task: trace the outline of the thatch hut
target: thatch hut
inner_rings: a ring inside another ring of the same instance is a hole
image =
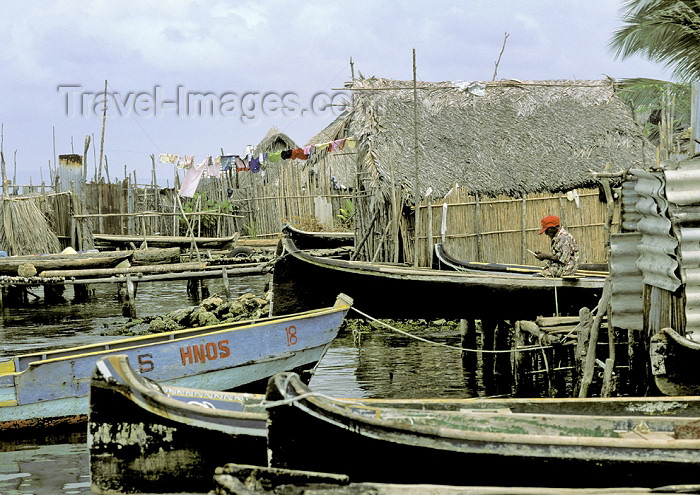
[[[412,261],[422,266],[431,264],[433,243],[441,240],[454,256],[471,260],[534,264],[526,249],[548,250],[547,240],[537,235],[540,217],[556,213],[580,241],[583,262],[605,262],[608,227],[616,230],[619,214],[610,215],[599,183],[590,171],[625,170],[634,167],[644,168],[655,163],[653,146],[646,142],[629,109],[617,96],[614,80],[576,81],[562,80],[540,81],[507,80],[481,83],[447,82],[428,83],[371,78],[354,80],[347,85],[353,96],[351,109],[328,130],[329,140],[353,136],[358,144],[355,153],[340,157],[318,152],[314,161],[335,160],[335,166],[355,173],[356,236],[359,258],[387,261]],[[417,202],[420,208],[418,216],[413,210]]]

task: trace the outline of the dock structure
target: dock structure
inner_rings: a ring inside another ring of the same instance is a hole
[[[0,307],[5,305],[5,300],[9,297],[15,300],[26,300],[30,287],[43,287],[46,299],[50,302],[62,296],[66,286],[73,286],[75,300],[78,302],[88,297],[88,286],[95,284],[117,284],[122,307],[122,315],[132,317],[137,316],[135,303],[138,284],[150,282],[173,280],[187,280],[189,292],[201,297],[206,297],[206,281],[210,279],[222,279],[225,298],[230,298],[229,278],[238,276],[263,275],[268,272],[270,267],[268,261],[248,262],[233,262],[233,260],[217,260],[215,261],[185,262],[123,267],[84,269],[65,269],[45,270],[33,276],[26,277],[7,275],[0,276]]]

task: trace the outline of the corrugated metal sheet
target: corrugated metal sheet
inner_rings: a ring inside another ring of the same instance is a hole
[[[680,333],[696,341],[700,341],[700,230],[698,226],[700,222],[700,160],[682,160],[672,167],[667,167],[664,171],[666,186],[666,194],[676,235],[679,240],[680,274],[684,284],[686,329],[680,329]]]
[[[685,269],[686,286],[685,287],[685,316],[686,322],[685,335],[692,340],[700,342],[700,268]]]
[[[635,209],[643,216],[637,223],[637,231],[642,234],[641,242],[638,247],[640,255],[636,262],[643,275],[643,283],[674,292],[681,285],[681,281],[676,274],[678,270],[678,261],[676,257],[678,242],[672,234],[672,226],[668,214],[668,203],[664,196],[664,179],[662,174],[649,172],[641,170],[631,170],[630,174],[636,179],[635,191],[639,196]]]
[[[638,247],[641,243],[642,233],[624,233],[622,234],[611,234],[610,241],[611,248],[610,261],[611,289],[612,287],[611,303],[612,325],[618,328],[637,330],[643,330],[643,291],[642,274],[636,263],[639,256]]]
[[[680,206],[685,206],[700,205],[700,160],[686,160],[678,163],[676,168],[670,169],[665,169],[664,173],[666,185],[666,197],[670,203]]]
[[[637,179],[631,180],[627,179],[621,186],[621,230],[624,232],[635,232],[637,224],[642,217],[642,216],[636,209],[636,205],[639,200],[639,194],[636,192],[635,187],[637,183]]]

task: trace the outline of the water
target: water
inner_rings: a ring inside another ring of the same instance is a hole
[[[430,397],[464,397],[492,395],[502,392],[479,371],[465,369],[459,351],[429,344],[395,333],[390,329],[380,328],[359,334],[346,331],[339,335],[320,364],[310,384],[317,391],[338,397],[370,397],[407,398]],[[121,306],[116,295],[116,285],[94,285],[96,293],[91,301],[79,304],[67,303],[49,307],[40,299],[31,301],[26,308],[5,308],[0,314],[0,357],[43,349],[81,345],[108,340],[108,335],[128,320],[121,315]],[[88,453],[84,435],[49,445],[0,443],[0,495],[90,495]],[[197,303],[187,297],[185,281],[141,283],[136,298],[136,310],[139,317],[160,314]],[[232,298],[248,292],[263,296],[266,282],[261,275],[230,279]],[[459,346],[459,332],[455,329],[424,328],[416,331],[420,337],[446,345]],[[224,293],[220,281],[209,281],[210,294]],[[70,299],[73,293],[68,288],[66,295]]]

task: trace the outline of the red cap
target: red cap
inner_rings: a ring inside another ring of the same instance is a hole
[[[542,217],[541,223],[542,227],[538,234],[542,234],[547,228],[552,227],[556,227],[560,225],[560,221],[559,217],[555,216],[547,216],[543,218]]]

